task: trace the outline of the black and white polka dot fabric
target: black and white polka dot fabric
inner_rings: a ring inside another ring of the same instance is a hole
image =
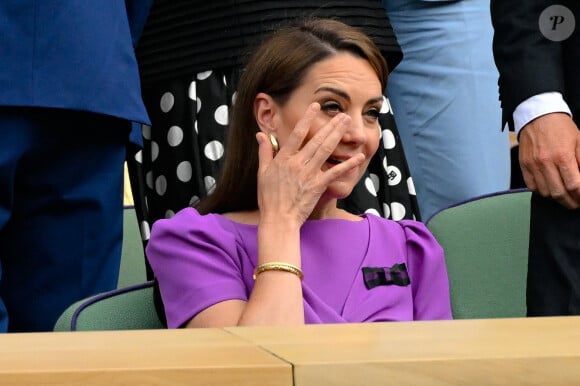
[[[232,101],[236,72],[232,71],[210,71],[197,73],[193,78],[187,76],[143,86],[143,93],[153,126],[143,126],[144,147],[130,162],[134,163],[132,170],[142,175],[140,186],[133,187],[136,203],[143,202],[143,208],[136,207],[144,241],[148,241],[150,225],[158,219],[170,217],[184,207],[194,205],[203,196],[211,192],[225,151],[225,140],[228,121],[228,107]],[[395,220],[408,219],[420,219],[413,183],[408,168],[388,99],[385,98],[380,118],[382,145],[371,161],[367,174],[363,177],[350,196],[340,203],[342,207],[354,213],[372,213]]]

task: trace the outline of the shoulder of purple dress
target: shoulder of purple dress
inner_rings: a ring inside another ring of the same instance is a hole
[[[220,229],[226,231],[233,231],[235,227],[233,222],[222,215],[213,213],[207,214],[200,214],[194,207],[187,207],[180,210],[173,216],[169,218],[157,220],[152,226],[151,234],[152,238],[156,233],[171,231],[186,231],[184,232],[206,230],[210,232],[218,231]]]
[[[367,217],[372,227],[380,227],[389,230],[395,234],[399,234],[404,237],[407,242],[424,242],[428,244],[437,243],[434,237],[424,223],[414,220],[404,220],[396,221],[388,219],[371,214],[366,214],[365,217]]]

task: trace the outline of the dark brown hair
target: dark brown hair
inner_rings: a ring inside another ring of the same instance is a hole
[[[380,51],[368,37],[357,29],[335,20],[327,19],[309,19],[290,24],[279,29],[267,38],[251,55],[241,75],[232,108],[226,147],[226,155],[222,169],[222,173],[216,184],[215,190],[199,203],[198,210],[204,214],[258,209],[257,193],[258,146],[255,136],[259,129],[254,116],[254,100],[256,95],[261,92],[268,94],[281,106],[285,104],[294,90],[298,88],[308,71],[313,65],[330,57],[340,51],[346,51],[367,60],[376,73],[384,91],[386,85],[388,70],[386,62]]]

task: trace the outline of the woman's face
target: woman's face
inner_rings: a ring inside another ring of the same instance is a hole
[[[367,159],[360,166],[345,173],[328,187],[325,195],[339,199],[348,196],[367,168],[371,158],[378,148],[380,132],[378,119],[383,101],[383,95],[379,79],[370,64],[365,60],[346,52],[339,53],[314,65],[305,76],[301,86],[294,90],[287,102],[280,110],[280,119],[276,134],[281,147],[283,147],[286,139],[297,123],[303,116],[308,106],[314,102],[319,102],[321,109],[313,123],[305,142],[312,138],[317,131],[337,114],[341,112],[351,116],[350,124],[336,148],[326,163],[322,167],[322,171],[330,168],[342,160],[347,159],[359,153],[363,153]]]

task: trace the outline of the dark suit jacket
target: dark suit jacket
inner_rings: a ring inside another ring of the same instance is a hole
[[[557,91],[563,94],[565,102],[570,106],[577,124],[580,112],[580,2],[576,0],[491,0],[492,20],[495,32],[493,46],[495,61],[499,71],[499,89],[504,121],[513,126],[513,112],[519,103],[536,94],[552,91]],[[540,14],[550,5],[564,5],[575,15],[575,30],[568,39],[558,42],[547,39],[542,34],[539,27]]]
[[[28,106],[62,108],[101,113],[133,121],[148,123],[148,117],[141,98],[140,82],[134,48],[145,23],[152,0],[0,0],[0,106]]]

